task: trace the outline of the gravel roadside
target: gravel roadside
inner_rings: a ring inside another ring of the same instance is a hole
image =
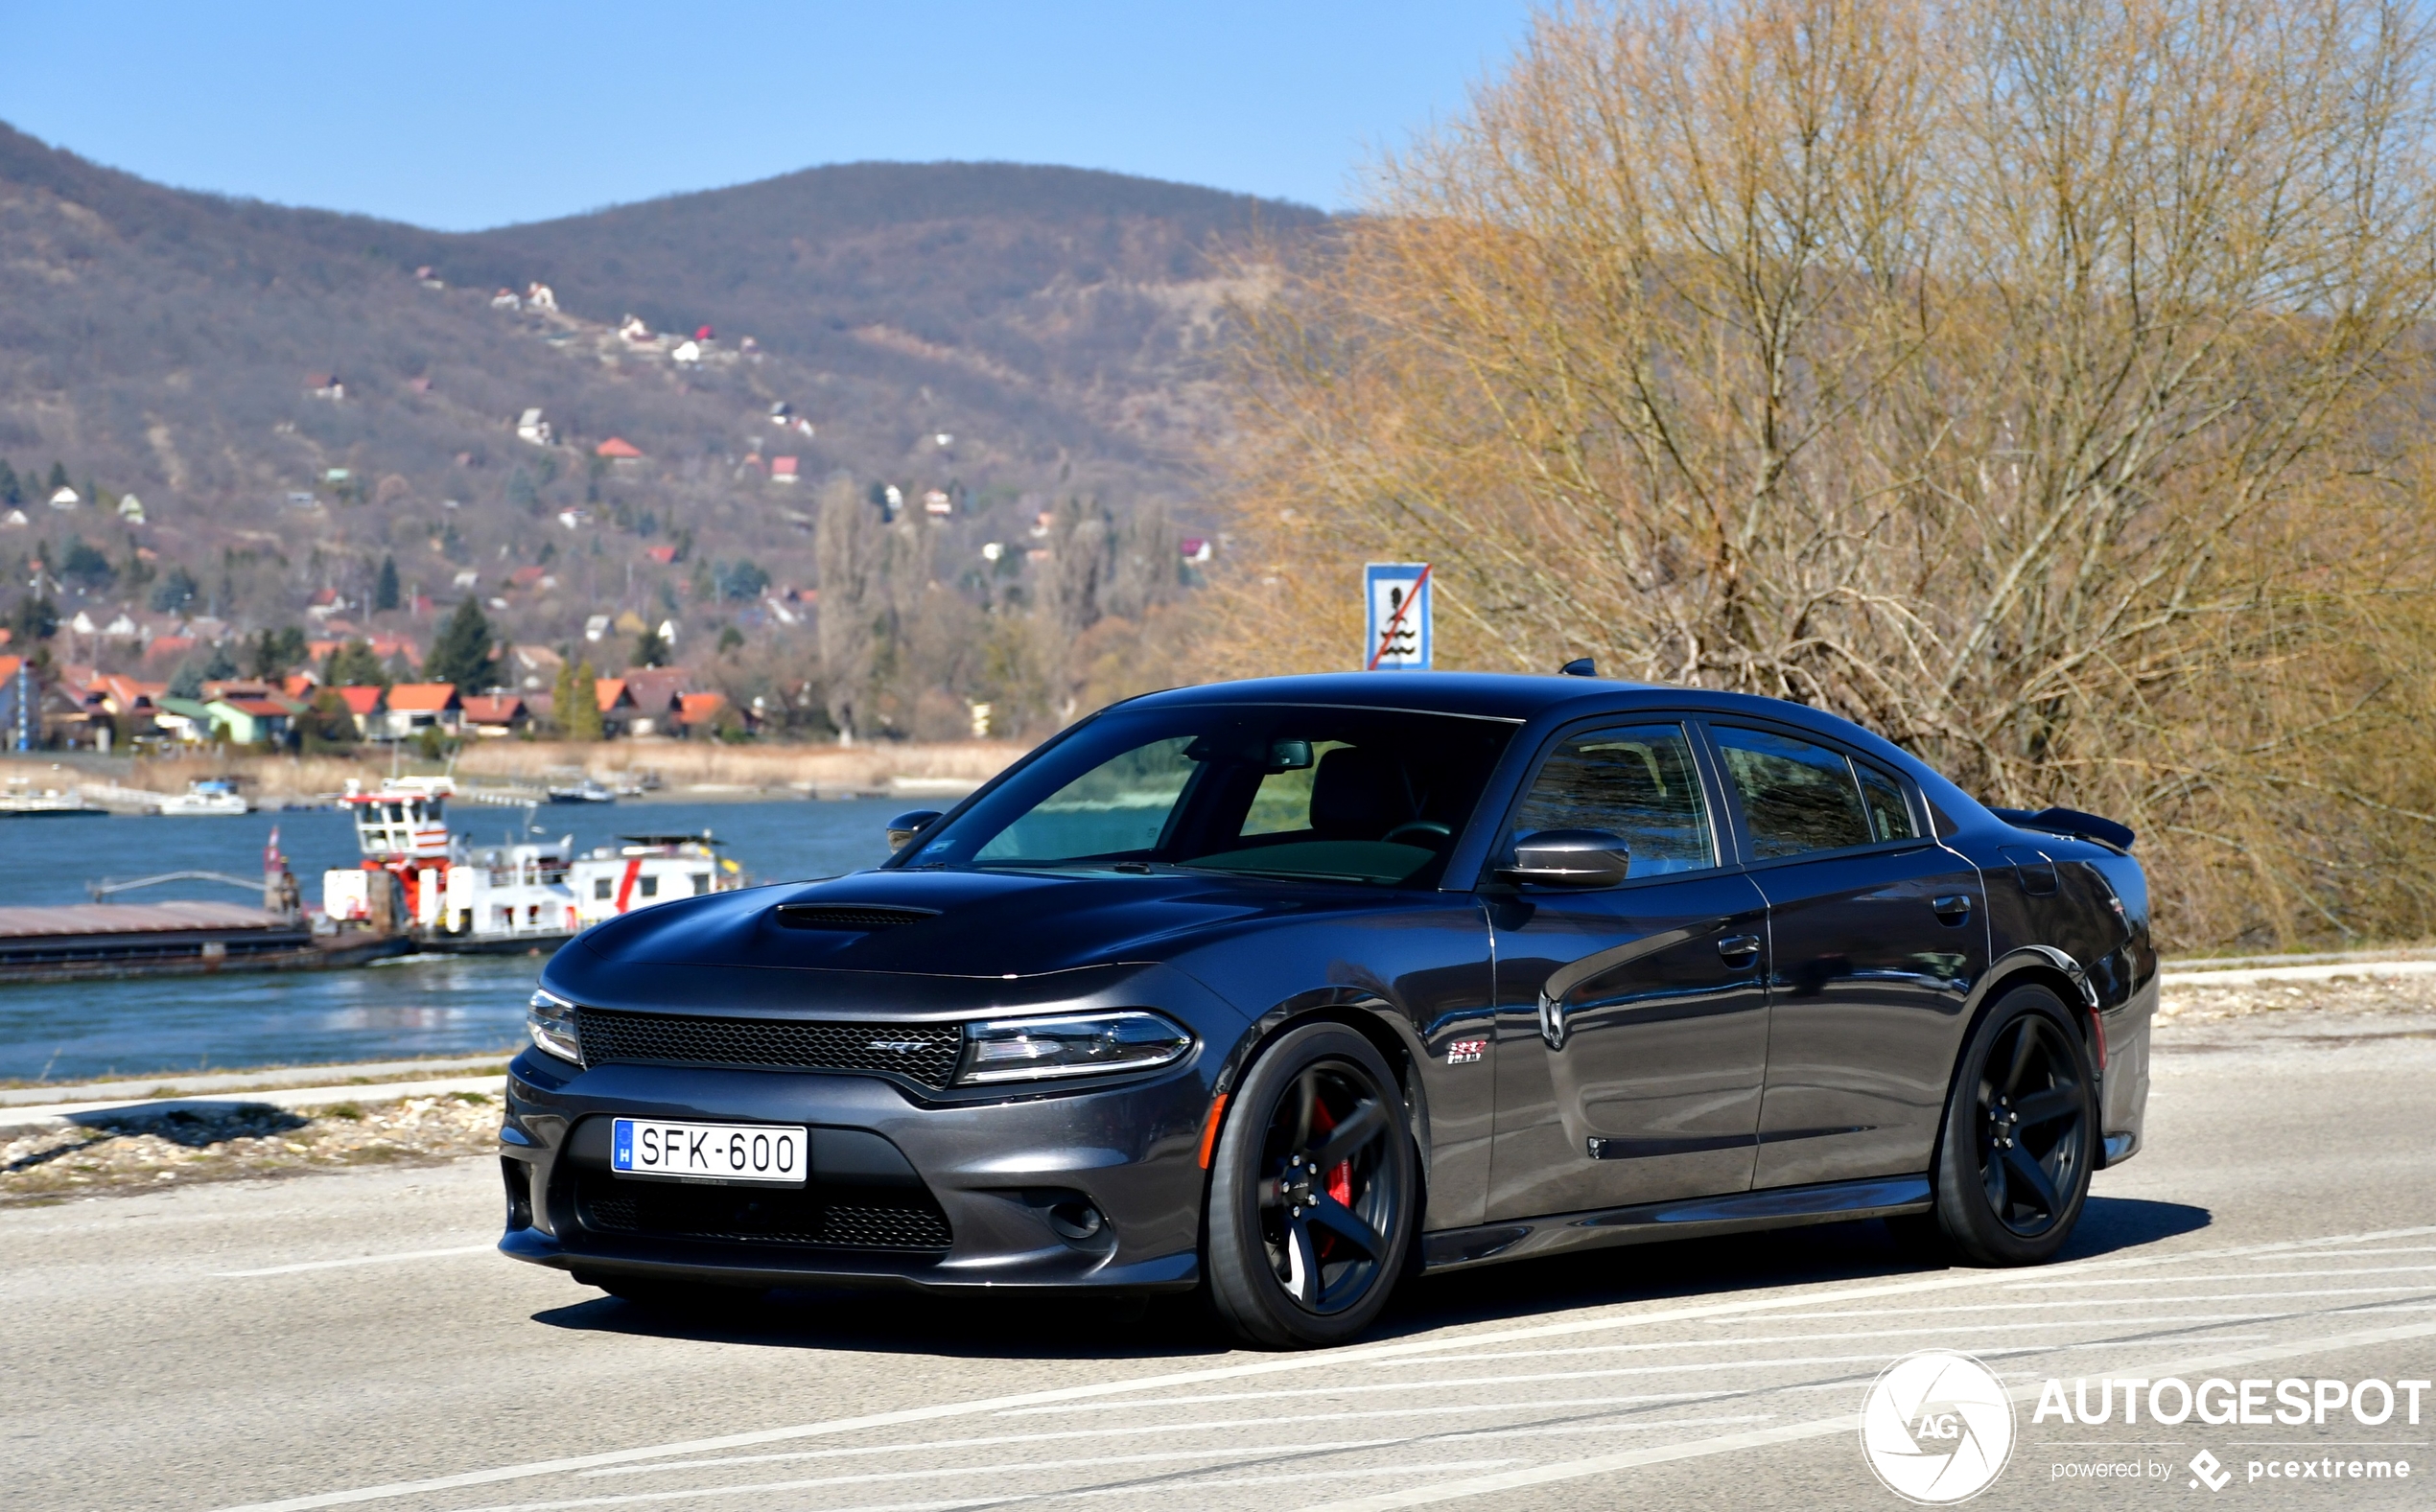
[[[171,1111],[95,1115],[79,1128],[22,1132],[0,1143],[0,1207],[49,1203],[93,1196],[159,1189],[163,1184],[289,1176],[379,1165],[428,1165],[496,1151],[500,1118],[498,1102],[480,1092],[386,1102],[363,1100],[296,1110],[232,1103],[226,1112]]]

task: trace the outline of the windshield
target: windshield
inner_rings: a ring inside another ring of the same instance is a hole
[[[1288,706],[1213,706],[1119,712],[1086,725],[918,847],[902,864],[911,868],[1026,869],[1157,865],[1238,873],[1404,886],[1435,886],[1446,853],[1470,813],[1513,727],[1504,722],[1394,710]]]

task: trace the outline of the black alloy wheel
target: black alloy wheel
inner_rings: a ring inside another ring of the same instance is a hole
[[[1401,1090],[1377,1050],[1359,1032],[1325,1022],[1290,1031],[1256,1060],[1230,1101],[1213,1160],[1208,1203],[1209,1294],[1215,1312],[1242,1339],[1261,1347],[1285,1348],[1341,1342],[1362,1332],[1382,1310],[1404,1268],[1415,1220],[1412,1146]]]
[[[2096,1139],[2096,1079],[2074,1019],[2054,993],[2041,986],[2024,986],[2007,992],[1983,1018],[1963,1058],[1948,1105],[1934,1176],[1933,1230],[1945,1246],[1965,1262],[1993,1266],[2035,1264],[2050,1259],[2068,1240],[2087,1198]]]
[[[2087,1158],[2087,1096],[2072,1047],[2059,1028],[2044,1014],[2025,1014],[2014,1019],[1996,1039],[1979,1079],[1977,1099],[1981,1186],[1992,1212],[2009,1232],[2024,1239],[2037,1239],[2068,1215],[2066,1198]]]

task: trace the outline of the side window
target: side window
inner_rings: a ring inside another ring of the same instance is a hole
[[[1508,843],[1539,830],[1569,828],[1604,829],[1625,838],[1630,849],[1630,877],[1707,869],[1717,864],[1711,827],[1687,739],[1679,725],[1652,725],[1604,730],[1568,738],[1547,758],[1518,812]]]
[[[1840,753],[1797,739],[1748,729],[1720,726],[1711,728],[1727,773],[1740,797],[1756,859],[1763,860],[1869,844],[1875,837],[1851,763]]]
[[[1854,766],[1860,779],[1875,838],[1881,841],[1918,838],[1918,826],[1902,788],[1890,776],[1856,760]]]

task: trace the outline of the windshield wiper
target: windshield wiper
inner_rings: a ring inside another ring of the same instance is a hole
[[[1216,867],[1197,866],[1187,863],[1173,863],[1178,869],[1209,874],[1250,876],[1294,880],[1320,880],[1369,885],[1385,885],[1390,879],[1365,875],[1292,870],[1275,870],[1240,867]]]

